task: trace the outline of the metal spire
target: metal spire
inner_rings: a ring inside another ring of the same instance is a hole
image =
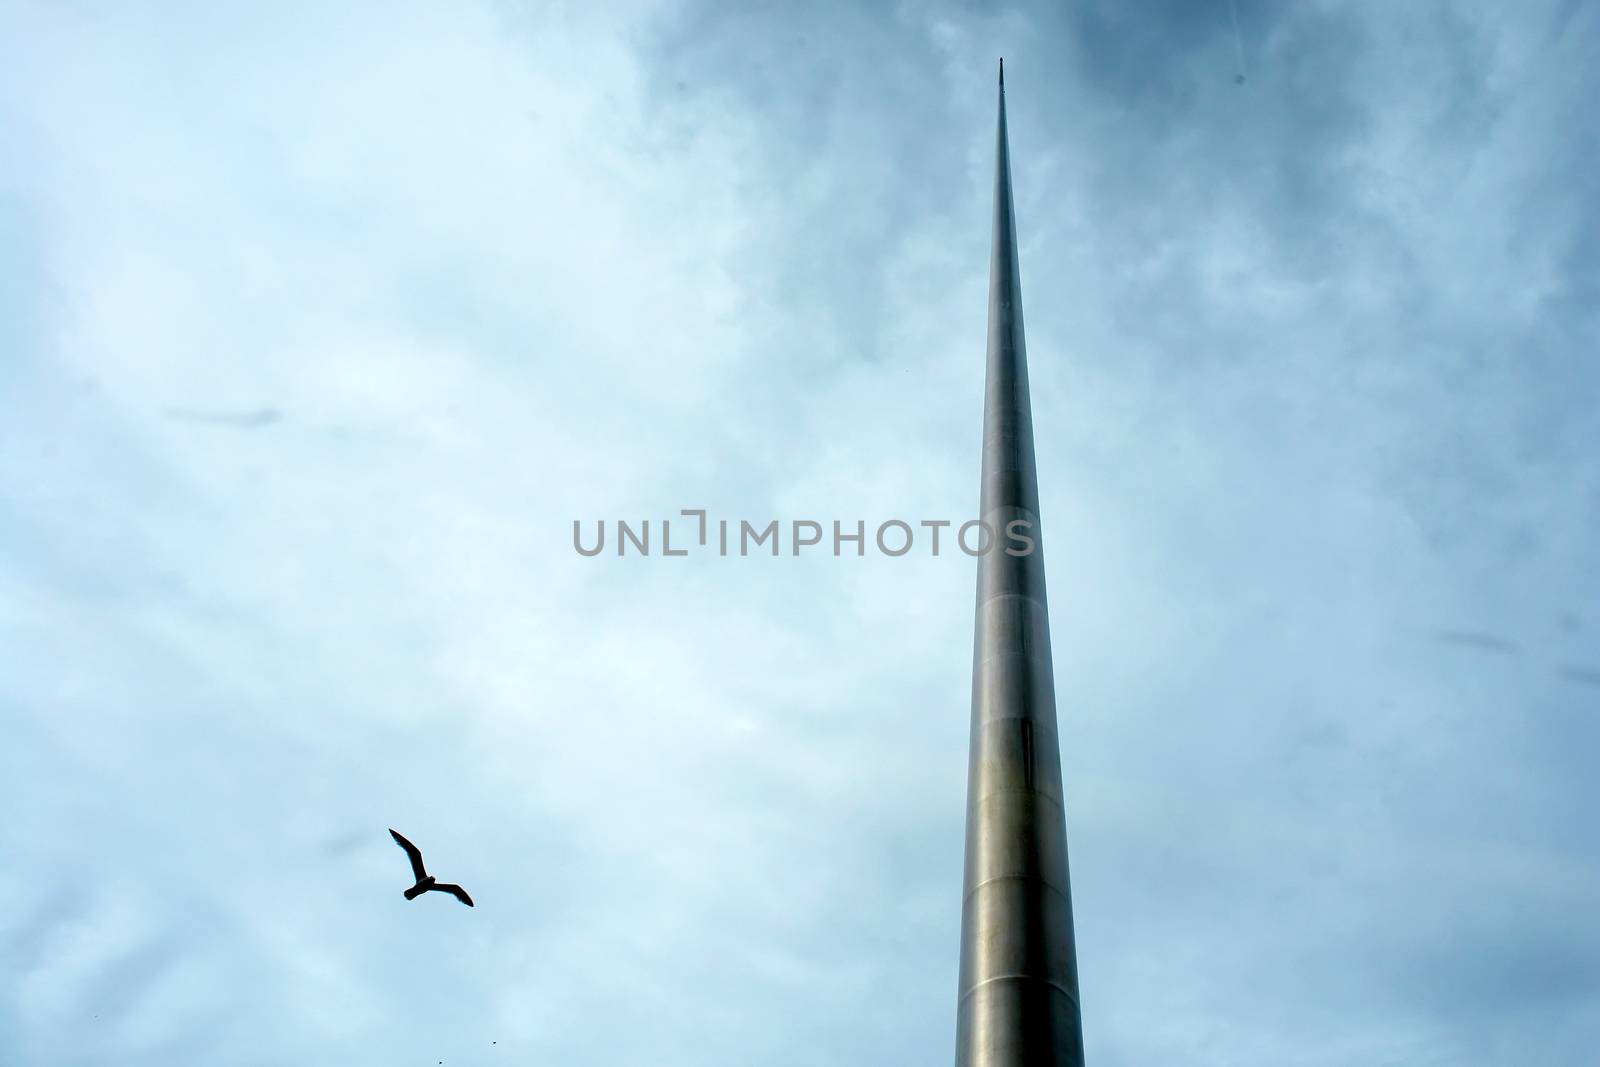
[[[1007,134],[1002,61],[999,100],[980,515],[995,533],[993,550],[981,556],[978,570],[956,1067],[1082,1067],[1083,1051],[1052,664]],[[1022,544],[1005,536],[1009,527],[1032,539],[1033,551],[1017,556]]]

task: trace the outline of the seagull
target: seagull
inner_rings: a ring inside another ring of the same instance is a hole
[[[396,842],[406,853],[417,882],[414,886],[404,891],[405,898],[411,900],[425,892],[432,890],[452,894],[468,907],[474,907],[472,899],[460,885],[438,882],[434,876],[427,874],[423,862],[421,851],[407,839],[391,828],[389,832]]]

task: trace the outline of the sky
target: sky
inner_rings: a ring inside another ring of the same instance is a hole
[[[398,1064],[905,1065],[953,1057],[975,561],[961,553],[728,555],[579,555],[572,523],[715,520],[964,521],[976,514],[997,60],[1004,55],[1087,1055],[1091,1065],[1591,1064],[1600,1015],[1600,209],[1600,6],[1580,0],[1237,0],[1238,39],[1227,0],[870,4],[59,4],[0,1],[0,811],[0,1062],[19,1065]],[[410,880],[393,826],[478,903],[400,896]]]

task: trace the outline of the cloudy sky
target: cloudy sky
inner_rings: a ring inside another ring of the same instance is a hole
[[[663,519],[689,507],[748,521],[969,519],[976,507],[997,56],[1005,55],[1088,1055],[1092,1065],[1591,1064],[1600,1018],[1600,439],[1600,5],[1577,0],[1238,0],[1238,40],[1226,0],[859,4],[0,4],[0,1062],[32,1065],[545,1064],[775,1065],[947,1063],[953,1053],[974,565],[965,555],[583,558],[572,549],[572,521]],[[408,876],[391,825],[479,901],[402,900]]]

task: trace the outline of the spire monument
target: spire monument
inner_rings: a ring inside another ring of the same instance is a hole
[[[993,549],[979,557],[977,589],[956,1056],[957,1067],[1080,1067],[1084,1063],[1059,747],[1013,201],[1011,187],[1002,60],[1000,75],[987,349],[980,516],[994,532]],[[1032,552],[1015,556],[1019,542],[1007,537],[1008,526],[1032,540]]]

